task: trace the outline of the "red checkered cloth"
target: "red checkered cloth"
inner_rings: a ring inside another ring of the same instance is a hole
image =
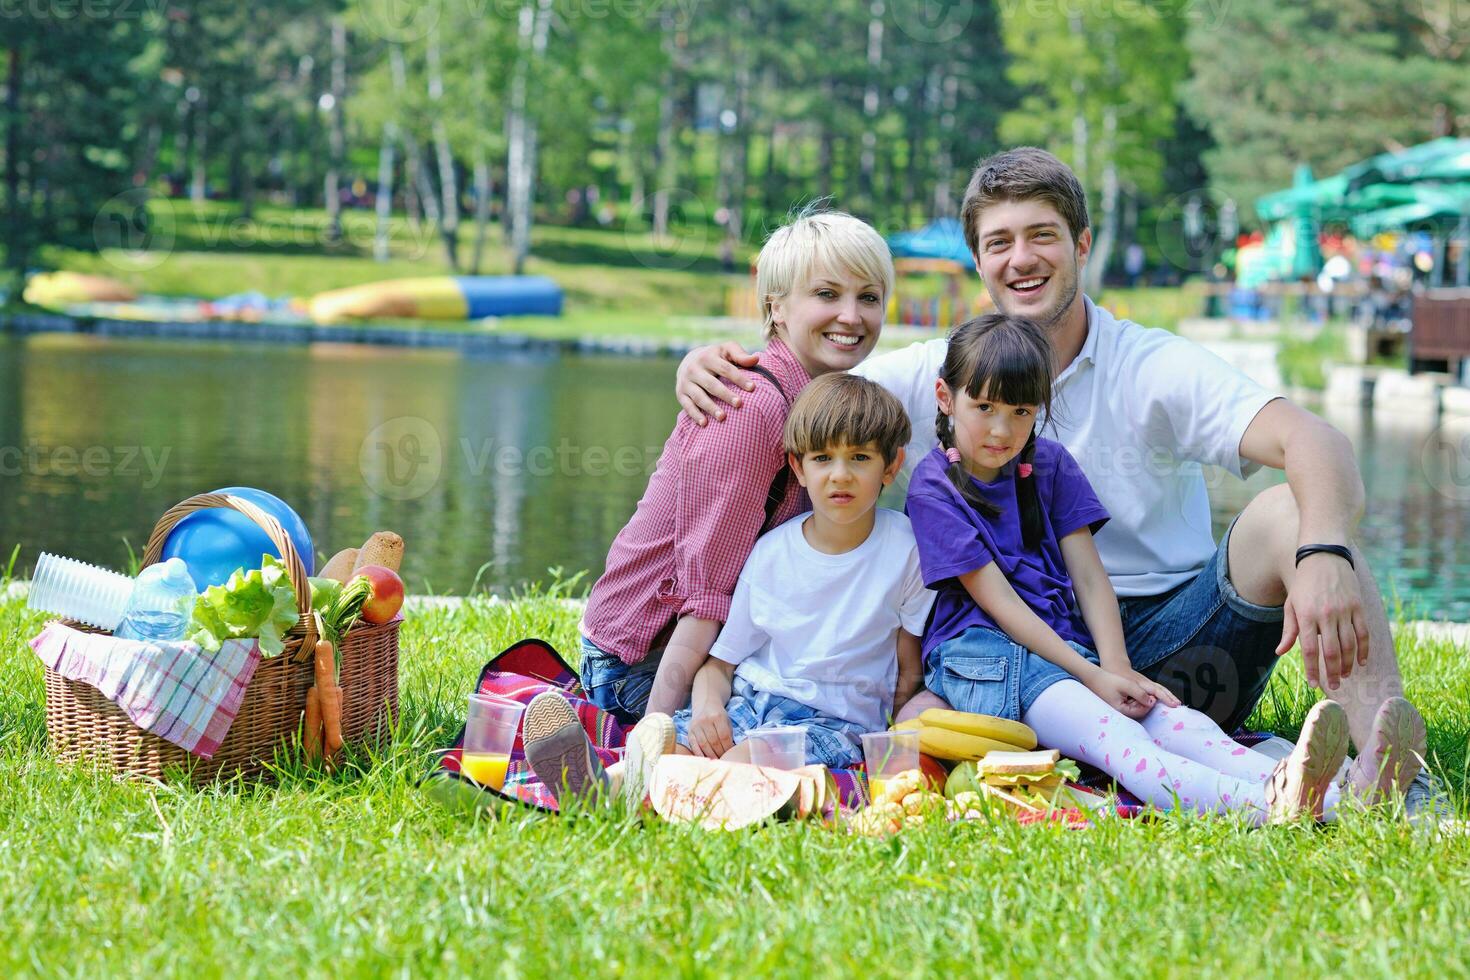
[[[53,621],[30,644],[41,661],[64,677],[91,685],[119,706],[134,724],[201,757],[212,758],[230,729],[261,656],[255,640],[226,640],[217,654],[209,655],[192,642],[148,642],[120,639],[104,634],[86,633]]]
[[[563,694],[575,709],[600,761],[605,767],[622,759],[627,729],[612,716],[585,699],[577,674],[552,646],[538,639],[525,639],[494,657],[481,672],[476,690],[526,704],[538,694],[552,689]],[[498,793],[487,788],[485,792],[551,812],[557,811],[555,799],[527,765],[519,733],[511,752],[504,789]],[[833,775],[844,808],[855,808],[865,804],[865,781],[860,770],[834,770]],[[440,757],[436,771],[464,780],[459,763],[465,734],[462,728],[454,742]]]

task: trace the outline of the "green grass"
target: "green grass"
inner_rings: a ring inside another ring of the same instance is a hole
[[[310,297],[318,292],[386,279],[448,274],[443,248],[430,225],[413,226],[402,213],[391,219],[390,258],[381,264],[372,258],[375,218],[371,211],[345,210],[343,242],[327,246],[325,211],[258,205],[253,221],[243,220],[235,202],[152,201],[151,252],[45,250],[40,259],[47,266],[117,278],[148,295],[213,298],[254,290],[270,296]],[[493,329],[545,339],[612,337],[671,343],[729,339],[758,344],[759,331],[705,319],[724,315],[728,291],[751,289],[748,267],[758,242],[745,243],[735,251],[735,273],[723,273],[719,260],[720,230],[700,223],[675,229],[670,241],[657,242],[641,225],[618,222],[608,229],[535,224],[527,273],[550,276],[566,290],[566,306],[562,317],[517,317],[503,320]],[[1204,301],[1190,286],[1183,289],[1108,289],[1102,298],[1117,314],[1173,330],[1181,317],[1197,315]],[[498,223],[491,227],[481,274],[510,273],[511,258]],[[928,297],[944,292],[948,284],[939,276],[908,276],[900,284],[901,296]],[[462,262],[468,263],[473,246],[473,224],[463,223],[460,236]],[[968,304],[984,289],[974,276],[965,277],[962,301]],[[433,321],[435,330],[481,330],[481,324]],[[907,344],[913,337],[885,337],[884,348]]]
[[[254,289],[270,296],[310,296],[321,291],[392,278],[449,274],[443,248],[430,225],[412,226],[405,216],[396,214],[391,223],[389,260],[379,263],[372,256],[375,216],[369,211],[349,210],[343,213],[344,236],[340,245],[326,245],[326,215],[319,209],[291,209],[261,205],[247,222],[233,203],[154,200],[148,252],[130,253],[111,248],[95,253],[56,249],[45,250],[41,258],[48,266],[112,276],[148,294],[213,298]],[[554,278],[566,291],[568,313],[627,311],[653,321],[676,315],[716,315],[724,311],[724,286],[747,281],[743,272],[732,276],[719,271],[717,230],[700,226],[677,230],[672,242],[660,244],[640,227],[574,228],[540,223],[534,228],[532,256],[525,271]],[[509,274],[513,264],[499,224],[491,226],[481,274]],[[465,223],[460,232],[461,263],[468,264],[473,248],[473,225]],[[746,268],[748,248],[737,253],[737,269]]]
[[[1105,822],[1086,832],[981,824],[917,830],[888,841],[851,838],[812,826],[774,825],[729,835],[610,816],[568,821],[515,810],[478,818],[443,807],[416,788],[416,779],[462,718],[461,700],[485,659],[516,638],[536,634],[572,650],[577,616],[545,589],[503,606],[474,601],[457,611],[414,614],[403,631],[401,731],[391,751],[327,778],[287,764],[276,783],[204,788],[119,782],[82,768],[59,768],[46,754],[41,667],[24,643],[42,624],[16,601],[0,605],[0,887],[7,941],[0,945],[0,975],[225,974],[370,976],[419,974],[840,975],[988,974],[1141,975],[1465,974],[1470,964],[1461,936],[1470,908],[1470,838],[1417,830],[1382,816],[1351,814],[1334,827],[1249,830],[1231,820],[1167,817],[1156,822]],[[1429,719],[1433,759],[1465,811],[1470,682],[1463,651],[1423,642],[1401,650],[1410,693]],[[1297,666],[1285,665],[1255,722],[1293,735],[1309,702]]]

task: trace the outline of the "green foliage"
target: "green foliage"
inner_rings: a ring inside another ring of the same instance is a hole
[[[1313,0],[1287,4],[1266,0],[1234,0],[1221,8],[1220,18],[1193,22],[1185,39],[1194,74],[1183,90],[1186,103],[1198,122],[1210,131],[1216,145],[1204,155],[1215,189],[1239,202],[1245,214],[1258,196],[1291,185],[1294,167],[1308,163],[1323,177],[1378,152],[1409,146],[1441,134],[1448,122],[1470,111],[1470,89],[1464,84],[1470,41],[1470,25],[1464,24],[1463,5],[1439,0],[1401,5],[1372,3],[1368,0]]]
[[[1062,16],[1053,5],[1002,4],[1002,24],[1007,49],[1013,53],[1008,76],[1025,92],[1019,105],[1002,118],[1000,133],[1003,143],[1044,145],[1079,169],[1079,175],[1094,196],[1100,188],[1102,169],[1110,158],[1116,164],[1122,184],[1142,193],[1158,193],[1164,171],[1162,147],[1174,130],[1177,88],[1187,75],[1189,65],[1181,43],[1185,21],[1180,0],[1162,3],[1132,4],[1089,2],[1068,5],[1069,16]],[[1073,138],[1079,115],[1086,124],[1089,144],[1081,149],[1087,165],[1084,170]],[[1114,112],[1116,133],[1108,134],[1106,115]]]
[[[282,758],[274,782],[209,786],[120,782],[82,767],[59,768],[47,754],[40,664],[25,644],[43,622],[14,600],[0,609],[0,817],[9,858],[0,864],[0,889],[10,941],[0,947],[3,974],[215,974],[225,962],[252,973],[353,975],[480,973],[490,961],[507,974],[812,975],[912,976],[918,963],[925,973],[971,975],[978,969],[1021,975],[1116,976],[1121,969],[1169,975],[1456,974],[1470,965],[1456,937],[1470,911],[1470,836],[1413,829],[1384,816],[1351,814],[1331,828],[1248,829],[1234,820],[1168,816],[1156,821],[1103,821],[1087,832],[987,823],[917,829],[891,841],[854,838],[806,825],[777,824],[729,835],[599,813],[568,821],[514,809],[477,815],[446,807],[417,783],[462,724],[465,698],[484,660],[519,638],[537,635],[574,652],[577,614],[562,583],[500,603],[476,596],[456,608],[424,608],[404,623],[401,714],[393,746],[328,776]],[[1448,779],[1463,811],[1470,680],[1462,651],[1445,644],[1400,639],[1410,696],[1426,709],[1433,765]],[[1290,657],[1253,722],[1294,735],[1310,699]]]

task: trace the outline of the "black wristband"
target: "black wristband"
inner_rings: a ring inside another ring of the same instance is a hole
[[[1350,549],[1344,546],[1331,544],[1310,544],[1297,549],[1295,556],[1295,563],[1298,567],[1302,560],[1309,555],[1317,553],[1325,553],[1337,556],[1347,561],[1350,567],[1356,569]]]

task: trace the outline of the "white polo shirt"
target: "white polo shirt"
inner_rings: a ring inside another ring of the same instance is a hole
[[[1079,463],[1112,520],[1095,536],[1102,560],[1119,597],[1158,595],[1196,576],[1216,550],[1202,465],[1208,462],[1242,478],[1259,467],[1240,456],[1240,442],[1251,421],[1268,402],[1279,397],[1203,347],[1167,331],[1119,320],[1084,296],[1089,331],[1077,358],[1054,380],[1053,421],[1045,433],[1063,444]],[[914,428],[905,459],[905,473],[937,445],[935,385],[948,344],[938,338],[868,359],[852,371],[881,384],[905,404]]]

